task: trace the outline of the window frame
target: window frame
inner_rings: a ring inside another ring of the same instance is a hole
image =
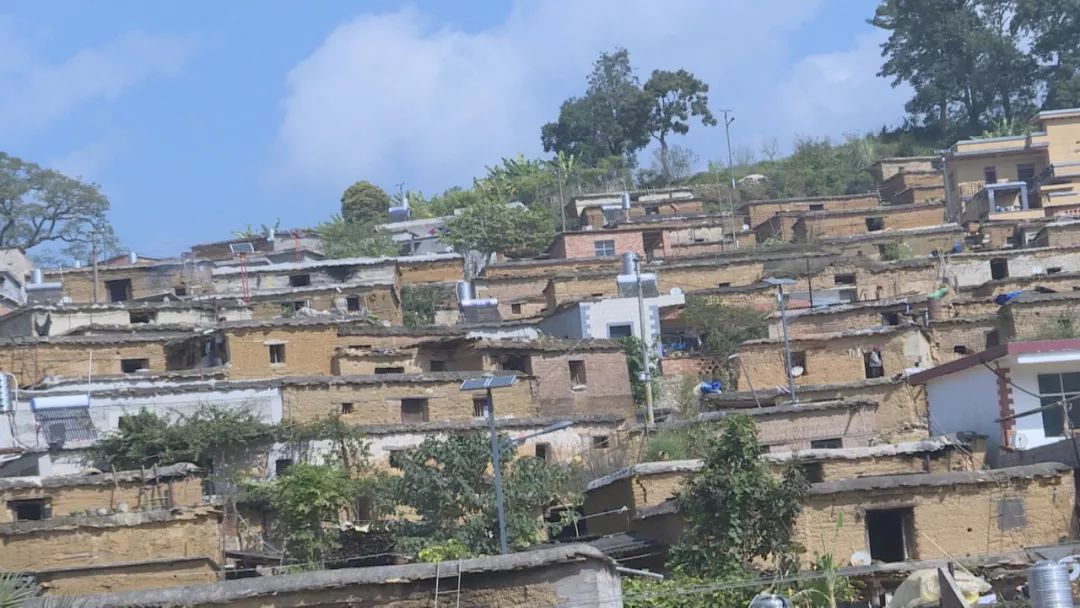
[[[576,391],[588,388],[588,375],[585,359],[568,360],[568,367],[571,389]]]
[[[276,343],[274,344],[267,344],[268,351],[269,363],[272,366],[286,366],[287,358],[286,343]]]
[[[1080,372],[1050,372],[1036,375],[1036,381],[1041,407],[1059,402],[1064,399],[1074,399],[1073,404],[1080,405]],[[1048,437],[1067,437],[1064,415],[1060,408],[1054,408],[1041,411],[1041,417],[1044,435]],[[1071,424],[1074,428],[1080,427],[1080,407],[1073,407],[1070,412]],[[1044,391],[1044,379],[1056,378],[1057,390]],[[1062,426],[1059,433],[1052,433],[1047,421],[1056,421]],[[1072,390],[1066,390],[1065,376],[1072,377],[1074,382]]]
[[[616,257],[616,248],[614,239],[605,239],[603,240],[597,240],[593,241],[594,251],[594,257]]]

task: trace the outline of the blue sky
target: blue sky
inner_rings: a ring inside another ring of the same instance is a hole
[[[88,2],[0,2],[0,150],[100,183],[112,203],[111,219],[125,245],[147,255],[175,255],[192,243],[226,238],[232,230],[280,219],[283,227],[313,225],[336,211],[341,190],[356,179],[369,179],[391,192],[399,182],[431,194],[454,185],[465,185],[502,156],[540,156],[539,126],[555,117],[560,101],[582,91],[591,62],[600,52],[625,45],[643,81],[652,69],[686,67],[711,85],[711,106],[735,110],[734,143],[755,150],[769,137],[786,144],[796,135],[833,136],[898,123],[907,93],[876,77],[881,35],[865,23],[876,3],[866,0],[591,0],[369,2],[197,1],[178,3],[132,1]],[[681,142],[706,161],[723,157],[723,129],[694,129]]]

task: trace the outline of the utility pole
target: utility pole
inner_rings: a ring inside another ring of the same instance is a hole
[[[92,292],[92,302],[97,305],[98,302],[98,283],[99,279],[98,268],[98,256],[97,247],[96,232],[91,232],[91,246],[92,268],[93,287]]]
[[[732,219],[733,229],[732,235],[734,240],[735,248],[739,248],[739,242],[734,229],[734,195],[736,188],[736,184],[733,163],[733,159],[730,134],[730,126],[735,120],[735,116],[729,117],[730,108],[721,110],[724,116],[725,130],[727,145],[729,174],[730,178],[729,207]]]
[[[486,393],[488,412],[488,422],[491,445],[494,481],[496,492],[496,500],[499,535],[500,551],[503,556],[508,553],[502,479],[500,457],[500,447],[496,429],[493,397],[491,388],[487,388]]]
[[[562,232],[566,233],[565,198],[563,181],[560,163],[557,158],[556,163],[556,169],[559,188],[559,210],[562,226]]]
[[[792,370],[792,359],[790,347],[787,321],[786,316],[786,306],[784,300],[784,285],[791,285],[797,283],[794,280],[785,278],[776,278],[768,277],[763,280],[763,282],[774,285],[778,288],[777,294],[781,316],[781,321],[788,387],[792,403],[798,402]]]
[[[639,323],[641,335],[641,356],[646,406],[646,434],[655,426],[653,398],[651,382],[650,347],[650,336],[646,324],[646,315],[640,269],[640,260],[635,260],[635,272],[639,313]]]

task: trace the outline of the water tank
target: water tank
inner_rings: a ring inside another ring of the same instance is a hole
[[[42,270],[38,268],[35,268],[31,270],[30,284],[39,285],[43,283],[43,274]]]
[[[630,196],[628,192],[623,192],[622,195],[621,202],[622,210],[629,211],[631,207],[631,200]]]
[[[459,304],[470,300],[474,299],[473,287],[470,281],[466,281],[458,281],[456,285],[456,293]]]
[[[791,608],[791,601],[787,598],[782,596],[770,594],[761,594],[752,599],[748,608]]]
[[[130,251],[128,255],[128,260],[129,264],[133,265],[137,264],[138,260],[138,256],[135,251]]]
[[[1031,601],[1031,605],[1040,608],[1072,608],[1073,604],[1069,574],[1066,566],[1057,562],[1044,560],[1036,563],[1028,571],[1028,584]]]
[[[946,304],[939,299],[927,300],[927,312],[928,316],[931,321],[941,321],[946,319],[947,313]]]
[[[636,256],[634,252],[627,252],[621,255],[621,275],[632,275],[636,273],[635,264]]]

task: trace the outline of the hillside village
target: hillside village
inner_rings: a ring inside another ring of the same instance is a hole
[[[1076,553],[1075,428],[1080,416],[1063,404],[1080,392],[1080,152],[1080,109],[1037,113],[1030,135],[959,140],[940,155],[878,159],[872,166],[874,189],[851,195],[736,201],[725,211],[687,187],[577,195],[565,204],[567,226],[533,259],[483,258],[478,269],[438,240],[441,219],[412,219],[400,204],[380,230],[393,236],[399,256],[332,258],[312,230],[282,230],[192,246],[173,258],[155,259],[133,253],[67,268],[35,266],[18,248],[0,253],[0,362],[6,423],[0,427],[0,569],[28,574],[47,595],[113,593],[99,605],[119,605],[158,595],[196,606],[276,595],[285,606],[322,594],[426,600],[444,593],[543,594],[550,585],[572,585],[582,602],[608,593],[621,572],[664,572],[683,525],[678,490],[709,464],[683,448],[692,433],[719,433],[740,414],[753,421],[762,456],[772,467],[795,463],[809,484],[792,531],[804,567],[828,552],[874,603],[913,570],[948,559],[984,571],[998,589],[1007,589],[1032,561]],[[320,530],[341,536],[338,555],[321,563],[342,569],[292,575],[281,506],[249,487],[288,477],[292,468],[341,461],[343,437],[363,438],[366,475],[410,476],[409,455],[440,438],[488,433],[500,432],[506,457],[572,467],[577,501],[535,505],[534,518],[562,524],[505,557],[421,559],[384,531],[387,519],[416,517],[353,502]],[[209,412],[246,412],[248,424],[309,429],[295,437],[233,434],[187,463],[160,455],[100,460],[141,415],[188,422]],[[711,340],[719,329],[701,322],[730,310],[749,312],[759,332],[720,353]],[[422,323],[404,323],[419,293],[432,302]]]

